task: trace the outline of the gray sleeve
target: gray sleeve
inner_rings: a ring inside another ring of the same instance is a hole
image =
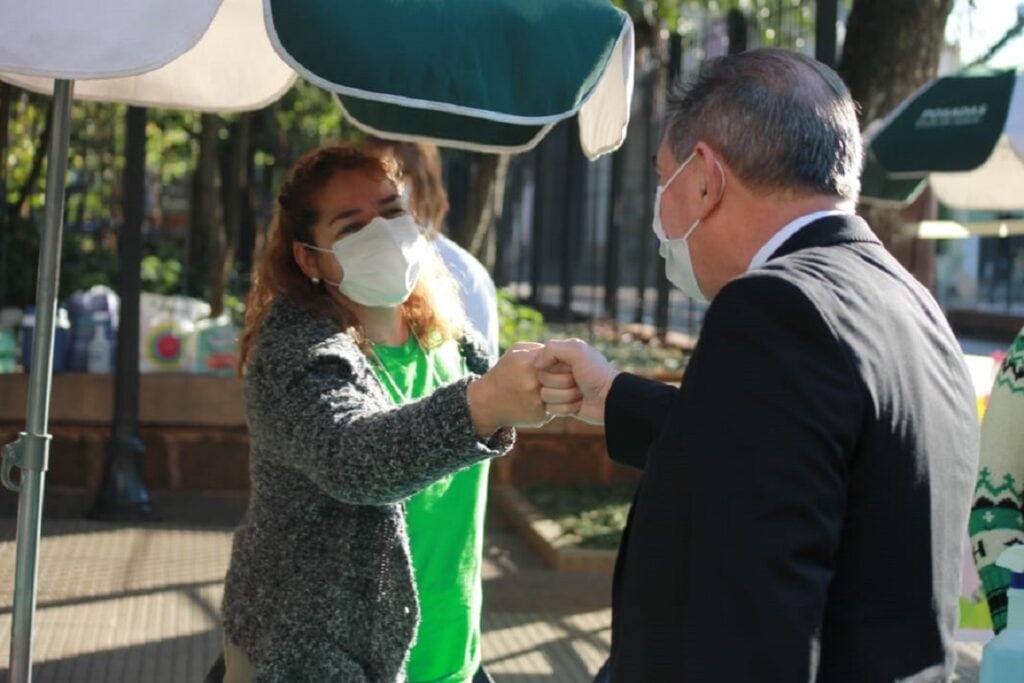
[[[351,504],[389,504],[402,500],[451,473],[481,461],[508,452],[514,439],[512,430],[501,430],[485,444],[477,438],[470,417],[465,390],[471,376],[442,387],[426,398],[398,407],[383,408],[356,380],[351,363],[339,356],[310,354],[305,364],[295,364],[285,369],[252,368],[247,388],[250,410],[250,430],[260,443],[262,454],[281,466],[299,471],[332,498]]]

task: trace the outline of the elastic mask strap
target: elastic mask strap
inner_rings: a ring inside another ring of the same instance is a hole
[[[694,151],[684,160],[676,170],[670,177],[665,184],[661,186],[663,191],[667,188],[682,171],[694,157],[696,152]]]
[[[701,219],[696,219],[693,223],[682,237],[677,239],[679,239],[683,241],[687,240],[690,236],[695,230],[701,222]]]
[[[309,249],[333,254],[333,250],[331,249],[322,248],[306,242],[299,242],[300,244]]]
[[[718,201],[720,202],[724,195],[725,181],[725,177],[724,170],[719,162],[716,159],[715,162],[722,176],[722,186]],[[699,225],[702,219],[697,219],[689,228],[681,239],[684,240],[688,239],[689,237]]]
[[[300,241],[299,244],[309,249],[322,252],[334,254],[333,249],[327,249],[316,246],[309,243]],[[325,279],[321,277],[321,281],[336,288],[340,286],[340,282],[338,283],[332,282]]]

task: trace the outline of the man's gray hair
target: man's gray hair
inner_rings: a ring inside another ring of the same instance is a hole
[[[856,201],[860,190],[862,147],[855,105],[846,86],[832,69],[802,54],[778,49],[760,49],[710,60],[703,65],[693,80],[670,94],[666,114],[666,137],[673,155],[680,162],[690,154],[698,141],[703,141],[718,152],[743,182],[762,191],[788,190],[803,193],[823,194]]]

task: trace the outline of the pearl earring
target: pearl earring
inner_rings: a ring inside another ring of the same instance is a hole
[[[319,285],[320,281],[320,278],[316,277],[313,277],[310,279],[313,285]]]

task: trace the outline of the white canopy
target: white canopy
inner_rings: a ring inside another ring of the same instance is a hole
[[[1024,116],[1024,73],[1019,73],[1015,81],[1003,130],[989,158],[978,168],[963,173],[931,173],[928,178],[934,193],[945,204],[956,208],[1014,211],[1024,210]]]
[[[76,99],[126,103],[140,106],[224,112],[257,109],[274,102],[289,89],[298,75],[280,58],[269,41],[260,0],[176,0],[172,2],[151,2],[124,0],[106,3],[70,3],[47,0],[38,3],[45,14],[0,25],[0,72],[0,80],[41,93],[53,92],[53,79],[30,74],[48,73],[76,79],[74,94]],[[27,40],[26,33],[10,30],[21,21],[27,26],[42,21],[54,22],[47,35],[61,34],[70,50],[44,50],[42,42]],[[0,16],[9,16],[8,11],[37,14],[37,3],[20,0],[0,0]],[[66,21],[71,6],[89,8],[89,26]],[[173,49],[188,51],[176,57]],[[51,11],[59,5],[62,12]]]

